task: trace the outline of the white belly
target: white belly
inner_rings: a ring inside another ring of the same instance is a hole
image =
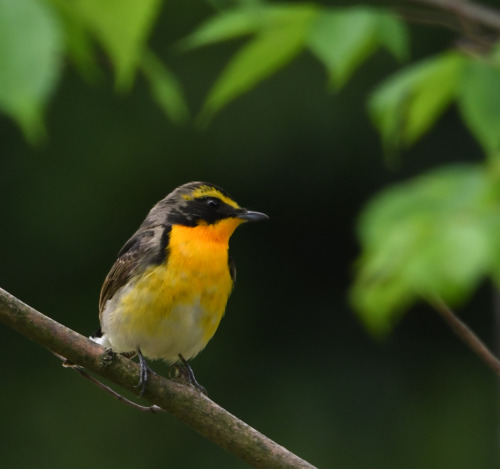
[[[138,347],[145,357],[152,359],[163,359],[169,362],[174,362],[178,360],[178,353],[182,354],[184,358],[189,359],[198,354],[206,345],[211,337],[206,337],[203,318],[207,318],[207,313],[198,301],[191,305],[178,304],[173,307],[170,314],[166,317],[159,318],[154,329],[149,328],[142,330],[136,327],[131,328],[122,320],[128,316],[121,312],[119,307],[110,314],[103,314],[106,319],[103,324],[106,332],[99,341],[102,345],[110,347],[117,353],[136,351]],[[215,328],[218,324],[213,324],[211,328]],[[215,322],[216,318],[211,315]]]

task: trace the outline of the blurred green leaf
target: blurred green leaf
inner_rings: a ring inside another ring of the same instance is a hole
[[[331,84],[340,89],[348,80],[357,67],[381,45],[385,47],[398,58],[406,57],[408,48],[407,43],[406,30],[393,15],[368,7],[357,7],[345,9],[330,9],[322,11],[318,16],[312,28],[308,43],[310,49],[325,66],[329,72]]]
[[[393,14],[382,11],[380,11],[375,15],[376,25],[376,32],[380,45],[386,48],[389,52],[393,54],[395,58],[401,61],[407,60],[409,55],[409,42],[408,31],[405,25]]]
[[[317,12],[316,7],[306,5],[304,6],[289,6],[270,9],[268,13],[268,20],[265,27],[260,30],[255,38],[241,48],[224,70],[209,94],[207,98],[201,113],[202,120],[209,118],[229,102],[281,68],[302,51],[305,45],[311,24],[316,16]]]
[[[344,85],[352,73],[370,54],[376,47],[376,39],[374,35],[374,23],[369,9],[357,8],[355,9],[322,12],[314,24],[308,43],[310,50],[323,62],[330,74],[330,81],[339,88]]]
[[[426,60],[403,70],[387,80],[376,89],[369,101],[369,111],[374,122],[381,134],[384,142],[389,149],[397,148],[403,144],[411,144],[426,133],[456,96],[462,75],[465,58],[456,52],[449,52]]]
[[[95,46],[88,30],[82,22],[80,16],[76,14],[72,4],[68,3],[67,0],[48,0],[58,14],[61,22],[65,45],[66,50],[73,63],[83,77],[89,81],[93,81],[101,75],[95,59]]]
[[[189,113],[180,84],[170,70],[151,52],[148,51],[143,54],[142,64],[142,70],[149,82],[152,94],[165,113],[172,121],[180,124],[185,122],[189,118]]]
[[[418,298],[440,296],[446,301],[453,304],[466,298],[484,275],[489,274],[498,262],[499,249],[498,232],[500,228],[500,192],[496,179],[483,166],[450,166],[389,189],[374,199],[360,217],[359,234],[362,246],[362,254],[358,262],[356,280],[351,292],[353,303],[367,328],[377,336],[387,334],[406,307]]]
[[[101,75],[95,61],[95,54],[94,45],[88,33],[79,23],[73,22],[70,24],[67,22],[64,29],[66,36],[66,47],[69,55],[73,63],[83,77],[90,81]]]
[[[135,73],[140,61],[140,57],[161,4],[161,0],[73,0],[72,6],[81,19],[98,39],[105,50],[109,55],[114,65],[116,72],[116,84],[119,89],[126,89],[130,87],[133,81]]]
[[[43,2],[36,0],[0,0],[0,109],[16,120],[29,140],[34,141],[42,137],[44,132],[42,120],[43,109],[59,78],[62,50],[60,26],[51,9]]]
[[[183,51],[220,42],[250,34],[256,31],[259,26],[260,8],[258,12],[253,9],[242,9],[226,10],[211,18],[200,26],[192,33],[178,43],[179,49]]]
[[[500,68],[489,63],[477,60],[469,60],[465,69],[459,101],[459,106],[462,116],[468,127],[484,149],[486,154],[491,157],[500,158]]]

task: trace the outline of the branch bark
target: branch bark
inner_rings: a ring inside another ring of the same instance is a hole
[[[167,411],[207,438],[256,468],[280,468],[315,469],[312,465],[266,437],[219,406],[197,390],[153,374],[148,382],[143,398]],[[110,355],[103,347],[35,310],[4,290],[0,288],[0,320],[23,335],[75,364],[83,367],[137,394],[135,386],[139,379],[139,366],[134,362],[120,355]]]

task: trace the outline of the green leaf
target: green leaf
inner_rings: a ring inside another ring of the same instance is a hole
[[[468,127],[482,146],[489,157],[500,158],[500,69],[496,66],[479,60],[469,60],[465,69],[459,101],[459,107],[463,118]]]
[[[465,58],[458,53],[448,52],[406,68],[386,81],[376,89],[369,101],[369,112],[374,122],[381,134],[384,142],[388,148],[396,148],[403,144],[410,145],[426,133],[456,96],[462,75]]]
[[[128,89],[133,81],[135,73],[140,61],[140,56],[143,50],[162,0],[73,0],[72,5],[81,20],[98,39],[102,46],[109,55],[114,65],[116,73],[116,84],[119,89]]]
[[[35,0],[0,0],[0,109],[17,121],[27,138],[33,142],[42,137],[44,132],[42,121],[43,110],[59,79],[62,49],[60,27],[50,8],[43,2]]]
[[[234,10],[224,11],[208,20],[204,23],[188,36],[179,42],[178,46],[180,50],[184,51],[200,47],[247,35],[255,32],[260,25],[260,15],[252,9],[236,9]]]
[[[313,26],[308,43],[310,49],[325,66],[330,74],[330,83],[339,89],[346,83],[354,71],[381,45],[385,47],[399,59],[407,57],[407,39],[406,30],[398,20],[392,15],[383,11],[367,7],[355,7],[346,9],[328,9],[321,12]]]
[[[316,15],[316,8],[307,6],[289,6],[271,9],[268,13],[268,26],[259,31],[258,35],[247,44],[240,49],[227,66],[210,92],[201,113],[201,120],[207,120],[229,102],[281,68],[300,52],[304,47],[310,26]]]
[[[354,306],[368,329],[376,335],[387,334],[406,308],[419,298],[441,297],[448,303],[456,303],[464,300],[472,291],[482,277],[493,272],[495,265],[500,265],[497,259],[500,248],[498,233],[500,226],[500,213],[498,209],[500,197],[497,180],[480,165],[449,167],[398,185],[377,196],[365,210],[360,220],[359,235],[362,246],[362,253],[357,265],[357,273],[351,296]]]
[[[83,77],[90,81],[94,81],[96,78],[102,76],[96,64],[95,57],[95,49],[91,39],[88,33],[79,23],[73,22],[65,27],[66,37],[66,45],[68,53],[71,58],[73,63]]]
[[[376,32],[380,45],[386,48],[389,52],[393,54],[395,58],[401,61],[407,60],[409,55],[409,42],[408,31],[404,24],[392,14],[381,11],[376,16]]]
[[[143,55],[142,66],[141,68],[149,82],[152,94],[167,116],[174,122],[180,124],[185,122],[189,116],[189,112],[183,96],[182,89],[179,83],[173,74],[168,69],[153,53],[149,51]]]
[[[308,43],[310,49],[325,65],[330,74],[331,83],[340,88],[348,79],[352,73],[375,49],[377,44],[374,32],[374,21],[369,9],[359,8],[354,8],[349,10],[327,11],[323,12],[317,19],[312,30]]]
[[[66,0],[45,0],[52,5],[61,23],[61,27],[63,34],[66,51],[75,66],[83,77],[89,81],[94,81],[102,76],[95,60],[95,46],[89,32],[81,20],[78,14],[76,14],[73,5]]]

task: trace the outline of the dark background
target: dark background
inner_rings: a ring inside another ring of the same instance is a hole
[[[238,281],[219,330],[205,351],[192,362],[198,380],[207,388],[212,399],[254,427],[316,465],[325,468],[498,468],[497,384],[492,373],[464,347],[431,309],[422,305],[412,309],[384,344],[368,336],[348,305],[348,290],[358,249],[355,234],[356,219],[367,200],[383,187],[451,162],[481,160],[481,153],[452,109],[432,132],[388,167],[378,138],[365,113],[366,100],[373,86],[398,67],[388,55],[379,52],[339,94],[328,93],[323,68],[308,53],[250,93],[230,104],[203,130],[191,123],[179,128],[166,121],[140,77],[130,95],[113,95],[111,75],[99,86],[87,86],[69,65],[47,114],[49,140],[39,148],[29,147],[12,121],[0,118],[0,194],[2,210],[0,286],[49,316],[88,336],[98,325],[97,301],[101,284],[122,245],[135,230],[151,206],[178,185],[193,180],[205,180],[221,185],[244,206],[270,214],[270,222],[241,226],[230,243],[238,269]],[[143,414],[124,406],[66,369],[47,351],[0,324],[1,425],[0,444],[2,467],[76,468],[242,468],[247,466],[169,416]],[[165,59],[183,83],[191,109],[199,110],[209,88],[239,43],[216,46],[182,55],[173,52],[171,45],[211,13],[205,4],[177,0],[166,3],[152,40],[153,48]],[[460,315],[490,344],[494,344],[491,289],[486,283]],[[443,30],[412,26],[412,59],[417,59],[453,45],[454,35]],[[164,363],[152,364],[161,373],[168,372]]]

